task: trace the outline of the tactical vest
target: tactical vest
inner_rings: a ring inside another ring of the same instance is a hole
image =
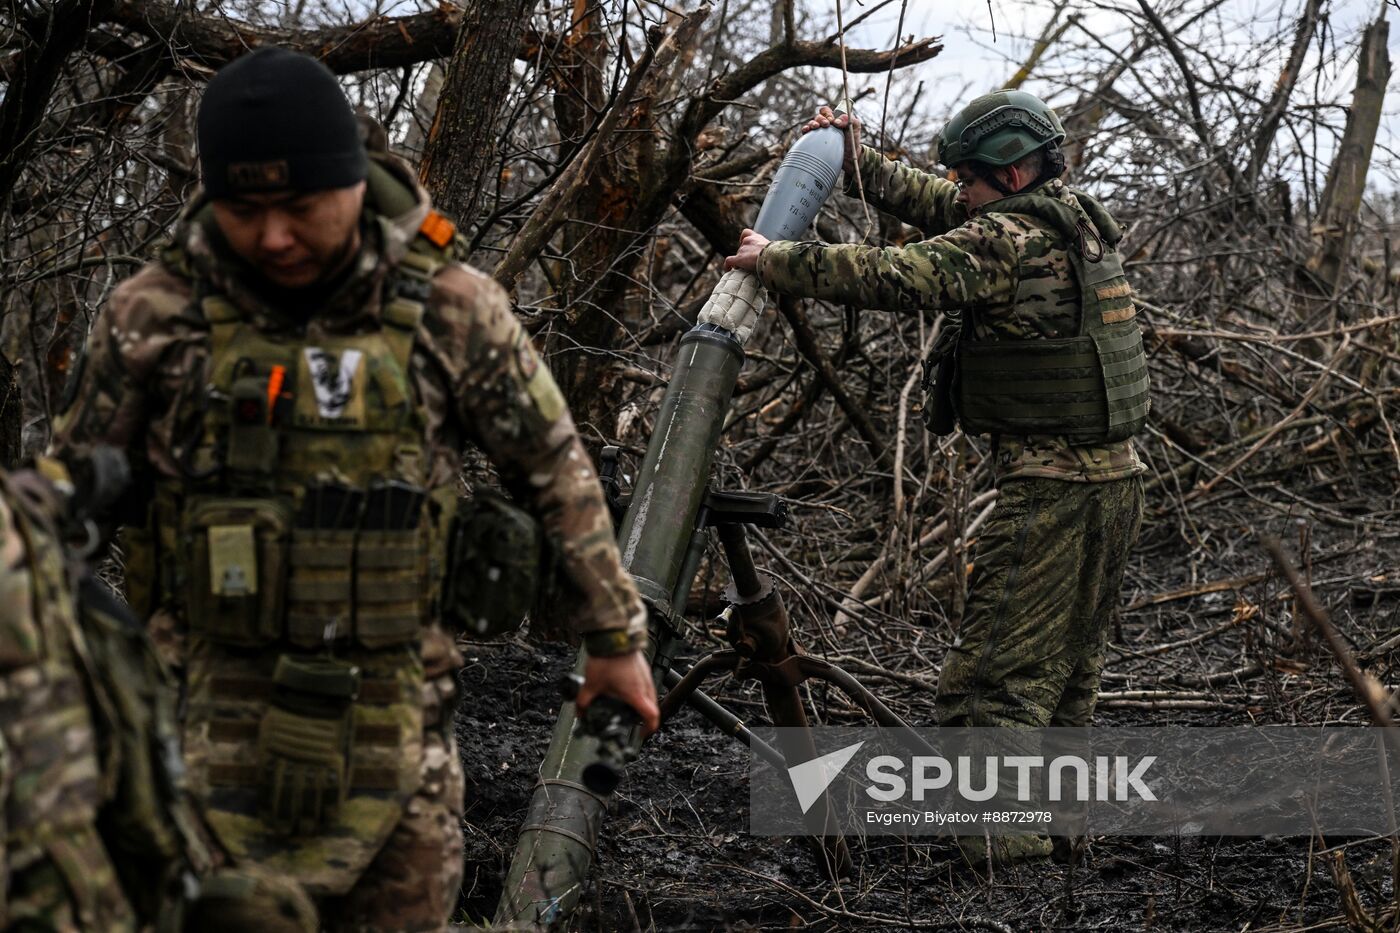
[[[180,598],[191,629],[220,644],[257,647],[283,640],[307,649],[349,640],[371,649],[416,641],[429,609],[430,564],[435,543],[428,506],[423,439],[427,424],[410,380],[410,357],[424,305],[405,296],[401,294],[384,305],[379,330],[316,340],[261,332],[221,295],[204,295],[198,308],[210,331],[207,383],[208,406],[191,463],[196,480],[181,485]]]
[[[1145,424],[1149,403],[1149,383],[1146,359],[1129,286],[1115,246],[1121,235],[1103,208],[1086,195],[1074,192],[1086,208],[1080,211],[1057,199],[1038,193],[1014,195],[988,205],[991,212],[1029,215],[1050,225],[1063,239],[1079,295],[1078,331],[1074,336],[1017,340],[975,339],[966,326],[957,346],[955,404],[962,427],[967,433],[1065,435],[1071,444],[1103,444],[1129,439]],[[1096,240],[1100,247],[1086,256],[1086,237]]]
[[[314,339],[260,330],[229,300],[196,281],[194,315],[209,327],[206,383],[184,480],[158,480],[153,511],[155,537],[168,560],[159,601],[187,625],[185,748],[192,789],[205,803],[206,818],[231,855],[297,879],[311,894],[336,895],[349,889],[389,835],[420,781],[423,735],[421,638],[443,575],[443,552],[455,502],[455,488],[425,488],[429,467],[424,449],[427,418],[411,379],[410,360],[434,274],[448,262],[445,250],[422,234],[385,282],[378,329]]]

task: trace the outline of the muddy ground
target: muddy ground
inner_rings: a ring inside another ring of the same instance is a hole
[[[686,709],[649,742],[614,801],[589,890],[571,930],[948,929],[1018,931],[1071,930],[1291,931],[1347,929],[1347,901],[1328,868],[1333,857],[1318,839],[1098,838],[1077,868],[1046,861],[982,877],[968,868],[949,843],[870,838],[855,850],[856,874],[836,887],[823,880],[805,844],[748,835],[747,752]],[[1255,520],[1247,535],[1225,546],[1181,548],[1182,528],[1161,516],[1146,529],[1125,589],[1121,630],[1110,653],[1098,724],[1365,723],[1365,714],[1341,678],[1331,656],[1294,617],[1291,595],[1254,542],[1265,529],[1283,535],[1302,562],[1310,565],[1314,584],[1366,669],[1392,690],[1397,680],[1397,541],[1368,522],[1312,527],[1277,512]],[[458,728],[468,780],[463,920],[489,919],[557,708],[554,682],[573,657],[568,649],[517,641],[468,647]],[[1360,908],[1374,913],[1394,902],[1389,844],[1382,840],[1328,840],[1325,844],[1344,852]],[[913,681],[866,675],[862,679],[913,724],[931,724],[932,693]],[[762,720],[754,691],[729,683],[713,692],[747,720]],[[858,723],[859,715],[818,688],[812,696],[828,722]],[[869,664],[933,682],[937,672],[893,663],[885,652],[872,652]],[[1130,698],[1152,689],[1176,697],[1150,705]]]

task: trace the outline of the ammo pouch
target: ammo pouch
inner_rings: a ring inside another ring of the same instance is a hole
[[[273,699],[259,726],[257,760],[260,816],[273,831],[287,835],[312,835],[335,819],[349,789],[350,753],[354,727],[354,703],[361,685],[359,668],[331,658],[302,658],[282,654],[278,659],[273,674]]]
[[[499,637],[519,629],[539,592],[545,547],[541,527],[532,515],[494,491],[479,488],[471,498],[459,502],[451,536],[448,570],[443,588],[443,618],[450,629],[483,638]]]
[[[280,637],[282,633],[283,598],[287,580],[287,555],[290,526],[289,510],[279,499],[193,498],[186,508],[183,523],[184,597],[190,629],[218,643],[256,648]]]
[[[362,529],[357,536],[355,551],[355,639],[370,650],[415,640],[428,616],[429,586],[428,576],[429,546],[426,522],[409,529]]]
[[[924,362],[921,386],[926,395],[924,404],[923,417],[927,429],[937,436],[945,436],[952,433],[957,423],[957,416],[954,401],[954,388],[957,374],[956,363],[956,349],[962,326],[958,323],[945,326]]]
[[[183,589],[190,629],[218,644],[257,648],[285,638],[297,647],[312,648],[349,638],[373,650],[416,640],[428,617],[432,595],[429,578],[431,532],[423,517],[422,491],[402,484],[365,490],[341,486],[311,487],[301,515],[293,523],[287,501],[279,498],[199,498],[191,500],[184,513]],[[373,507],[387,499],[400,506],[389,516]]]
[[[356,533],[354,529],[297,528],[293,529],[289,557],[289,578],[287,592],[287,637],[293,644],[303,647],[317,647],[349,634],[352,613],[353,575]]]

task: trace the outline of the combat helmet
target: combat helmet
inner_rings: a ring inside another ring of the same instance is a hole
[[[1066,138],[1064,127],[1055,112],[1036,96],[1020,90],[1003,90],[978,97],[956,114],[940,132],[938,140],[938,161],[949,168],[966,161],[994,166],[1004,166],[1013,163],[1039,148],[1058,143]]]

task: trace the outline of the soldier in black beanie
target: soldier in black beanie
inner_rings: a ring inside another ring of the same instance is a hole
[[[602,692],[628,702],[655,729],[659,714],[646,653],[646,612],[619,556],[602,491],[562,397],[498,283],[457,261],[456,234],[406,165],[382,152],[367,153],[352,108],[329,70],[306,56],[268,47],[221,69],[208,86],[197,118],[203,189],[194,196],[160,258],[117,287],[94,323],[93,349],[55,435],[55,450],[104,442],[126,450],[138,481],[125,504],[136,521],[122,531],[127,597],[185,690],[181,739],[190,782],[214,834],[237,862],[298,883],[315,899],[324,930],[442,930],[456,905],[462,873],[464,775],[452,715],[462,659],[453,636],[496,614],[501,595],[517,593],[537,552],[492,556],[507,568],[474,566],[467,547],[448,547],[457,529],[461,446],[469,439],[489,457],[512,496],[539,522],[579,603],[573,618],[588,652],[580,707]]]
[[[239,58],[218,72],[207,87],[198,112],[198,137],[203,183],[208,196],[217,199],[279,189],[307,192],[350,187],[367,179],[368,159],[356,117],[334,75],[322,64],[306,56],[275,47],[264,47]]]
[[[274,290],[329,292],[360,245],[359,228],[369,162],[356,117],[334,76],[320,63],[302,54],[265,46],[222,68],[209,83],[198,113],[198,138],[202,180],[225,244]],[[301,300],[320,296],[300,294]]]

